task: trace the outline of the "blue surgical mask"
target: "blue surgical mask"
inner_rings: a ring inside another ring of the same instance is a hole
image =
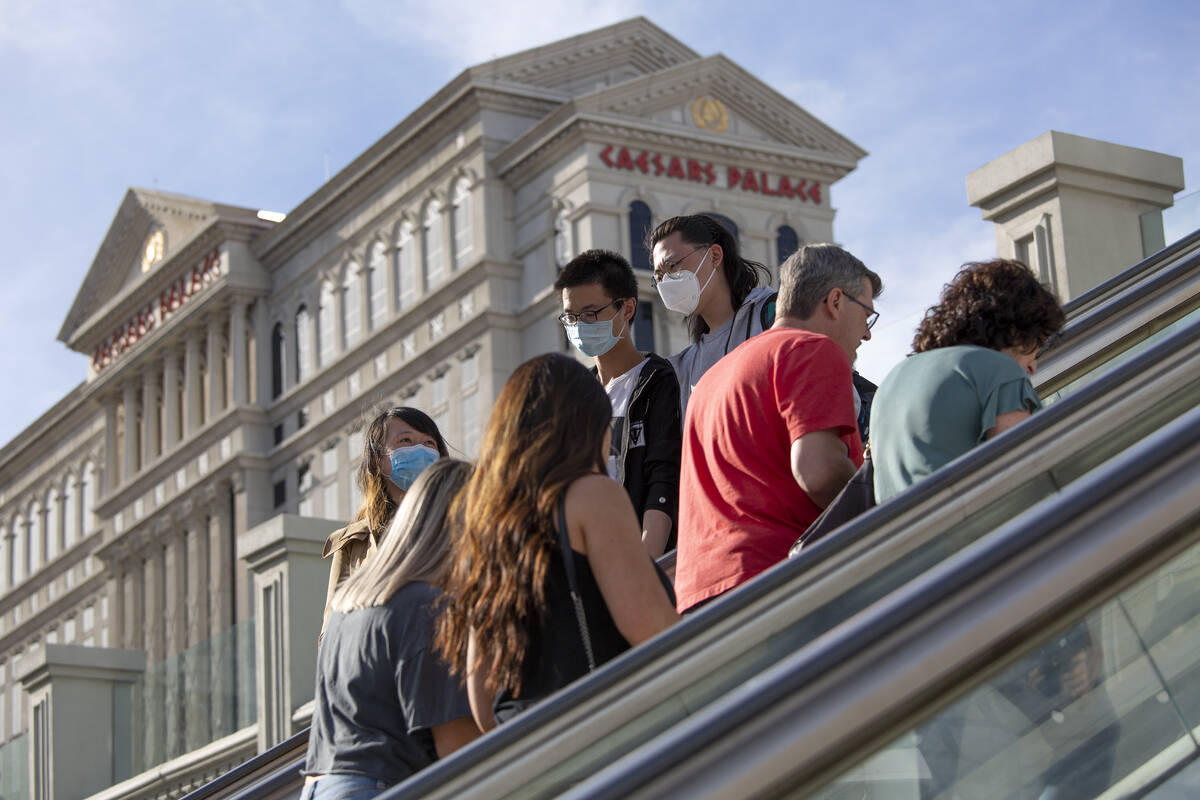
[[[599,320],[595,322],[588,322],[580,321],[565,326],[568,339],[580,352],[587,356],[594,357],[602,356],[613,348],[622,337],[627,327],[623,315],[619,315],[623,323],[620,335],[613,335],[612,328],[613,320]]]
[[[439,458],[438,451],[426,445],[412,445],[398,448],[392,451],[390,459],[391,470],[388,477],[398,488],[407,491],[412,485],[421,472]]]

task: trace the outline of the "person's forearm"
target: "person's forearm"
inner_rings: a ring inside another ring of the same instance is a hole
[[[822,509],[828,507],[851,479],[856,472],[857,468],[847,456],[830,462],[820,476],[815,476],[799,483],[815,505]]]
[[[642,523],[642,542],[648,554],[653,558],[657,558],[665,553],[672,526],[670,515],[656,509],[649,509],[644,512]]]

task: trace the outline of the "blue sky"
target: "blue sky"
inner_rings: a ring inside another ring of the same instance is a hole
[[[965,174],[1050,128],[1182,156],[1190,193],[1200,179],[1200,69],[1193,52],[1200,37],[1200,6],[1193,2],[1089,2],[727,3],[602,0],[490,4],[443,0],[437,4],[364,0],[278,3],[214,0],[202,3],[28,0],[0,2],[0,234],[7,248],[0,299],[1,442],[9,441],[86,375],[86,360],[54,339],[127,187],[141,186],[286,213],[322,184],[327,160],[335,173],[466,66],[642,13],[703,55],[722,52],[870,152],[855,172],[832,188],[836,238],[885,278],[876,337],[859,352],[862,371],[877,380],[905,353],[916,321],[961,262],[995,255],[993,228],[966,204]]]

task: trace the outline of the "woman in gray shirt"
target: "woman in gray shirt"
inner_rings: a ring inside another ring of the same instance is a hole
[[[313,718],[305,769],[306,780],[301,800],[366,800],[481,735],[472,718],[465,687],[436,653],[431,642],[442,595],[440,587],[449,558],[451,537],[447,527],[448,508],[471,472],[470,464],[443,458],[427,468],[407,492],[376,552],[337,590],[319,652]]]

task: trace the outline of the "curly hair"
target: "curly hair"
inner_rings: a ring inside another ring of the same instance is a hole
[[[606,472],[606,457],[602,446],[611,420],[611,404],[600,383],[581,363],[560,353],[539,355],[519,366],[502,388],[490,418],[481,451],[488,454],[478,465],[456,503],[454,518],[460,520],[445,586],[449,600],[436,625],[435,644],[459,675],[478,665],[467,665],[467,641],[473,635],[482,653],[489,691],[507,687],[518,695],[532,627],[547,608],[546,575],[556,543],[555,518],[558,503],[573,481],[586,475]]]
[[[1036,277],[1026,265],[1016,260],[997,259],[964,264],[953,280],[944,287],[939,304],[927,309],[913,340],[913,351],[917,353],[948,346],[971,344],[997,350],[1015,348],[1026,350],[1042,347],[1064,325],[1065,317],[1059,301]]]

